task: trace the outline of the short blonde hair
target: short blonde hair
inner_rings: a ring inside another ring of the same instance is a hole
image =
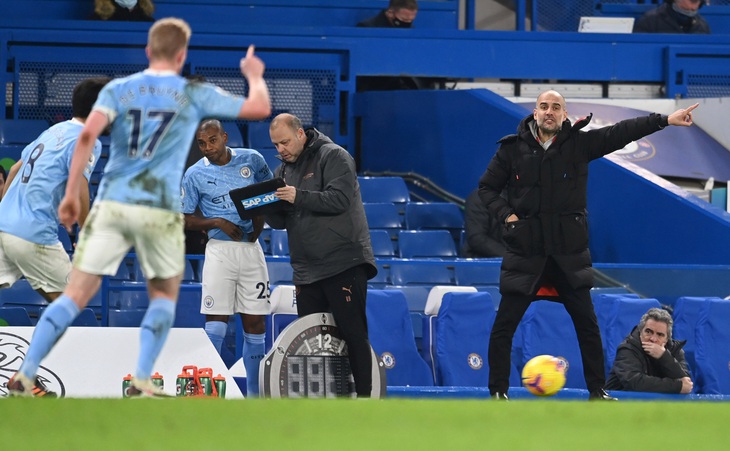
[[[179,51],[187,48],[191,34],[191,29],[187,22],[178,18],[164,18],[155,22],[150,29],[148,35],[148,46],[151,59],[155,59],[170,60],[174,59]]]

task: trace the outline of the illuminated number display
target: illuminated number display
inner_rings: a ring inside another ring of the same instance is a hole
[[[347,347],[331,314],[325,313],[311,315],[298,319],[289,325],[280,335],[263,361],[260,376],[260,385],[263,395],[269,397],[306,398],[330,398],[346,396],[355,397],[355,389],[348,358]],[[371,351],[373,359],[373,388],[370,396],[377,398],[384,396],[386,387],[384,366],[378,357]]]

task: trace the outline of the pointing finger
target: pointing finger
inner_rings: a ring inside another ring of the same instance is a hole
[[[255,46],[253,45],[249,45],[248,50],[247,48],[246,58],[249,58],[253,56],[254,54]]]
[[[685,110],[686,113],[688,113],[694,110],[695,109],[699,106],[699,103],[697,103],[691,106],[686,109]]]

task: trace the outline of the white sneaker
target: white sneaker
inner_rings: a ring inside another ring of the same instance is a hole
[[[133,377],[130,385],[127,389],[127,397],[173,397],[164,392],[163,388],[154,384],[151,379],[146,379],[144,380]]]
[[[17,372],[10,378],[6,385],[8,392],[8,396],[29,397],[34,397],[33,389],[34,385],[32,381],[27,377],[21,373]]]

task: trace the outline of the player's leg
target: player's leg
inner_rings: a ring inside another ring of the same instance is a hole
[[[184,245],[183,218],[181,214],[161,209],[138,206],[127,206],[126,211],[130,226],[129,230],[133,235],[135,249],[144,275],[147,280],[147,286],[150,303],[140,326],[140,351],[132,385],[143,394],[150,395],[163,394],[150,382],[154,364],[165,343],[170,329],[174,323],[176,306],[184,265]]]
[[[208,242],[206,246],[202,278],[202,294],[200,312],[206,316],[205,332],[220,355],[227,330],[229,317],[235,312],[236,285],[238,281],[238,270],[235,243],[227,241],[213,239]]]
[[[258,241],[252,243],[248,242],[237,242],[232,244],[237,248],[238,266],[239,270],[236,294],[236,305],[235,310],[241,314],[244,333],[242,355],[247,375],[247,393],[248,397],[259,396],[259,373],[260,363],[265,354],[265,316],[270,314],[269,289],[269,277],[264,254]]]
[[[334,318],[348,348],[348,355],[358,397],[370,397],[372,390],[372,356],[370,343],[368,339],[368,332],[366,312],[367,278],[367,273],[364,265],[358,265],[323,281],[323,288],[325,292]]]

